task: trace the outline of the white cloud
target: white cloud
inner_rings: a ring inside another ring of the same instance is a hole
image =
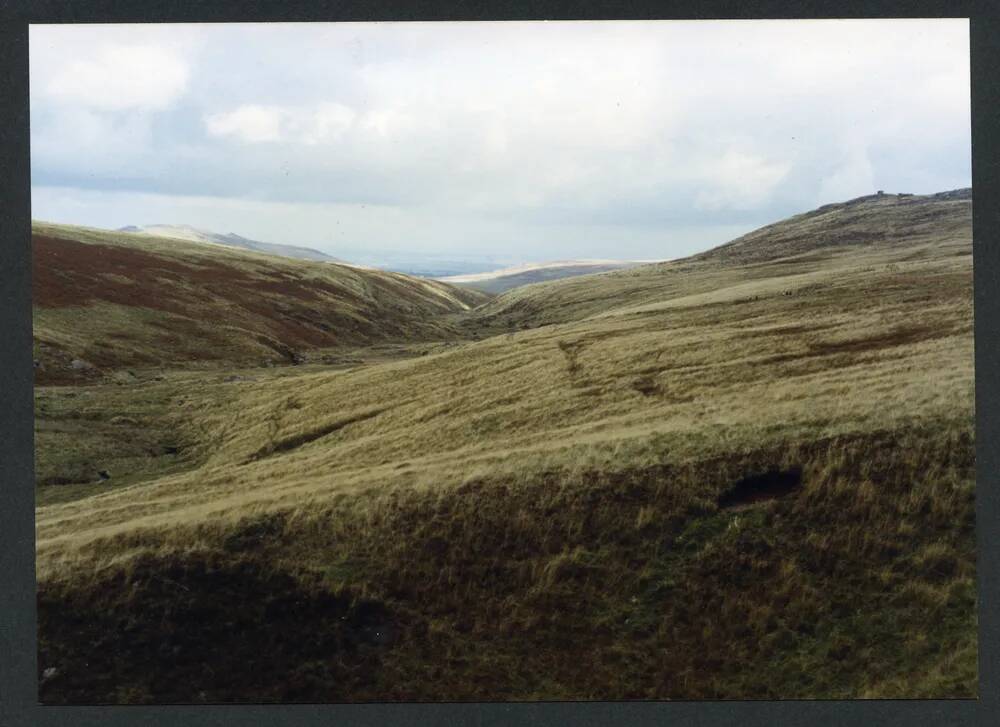
[[[303,143],[311,144],[327,143],[341,139],[351,127],[355,120],[356,114],[351,108],[335,103],[324,103],[301,119],[296,130],[300,133]]]
[[[116,26],[31,27],[33,183],[265,203],[356,204],[408,209],[409,227],[398,228],[405,244],[488,246],[493,225],[503,224],[509,245],[545,249],[610,239],[612,228],[656,245],[683,227],[759,224],[881,187],[920,193],[970,183],[968,21],[942,20],[660,22],[239,24],[203,26]],[[189,65],[186,83],[160,84],[158,53]],[[147,59],[109,61],[111,48],[148,48]],[[279,223],[289,236],[308,237],[311,229],[302,216]],[[359,245],[374,234],[368,222],[354,229]],[[206,223],[210,206],[189,212]],[[531,225],[546,226],[546,239]]]
[[[311,108],[293,108],[277,106],[242,105],[232,110],[208,115],[204,119],[207,132],[212,136],[233,138],[247,143],[285,142],[310,145],[338,141],[352,126],[357,115],[352,109],[337,103],[323,103]]]
[[[183,59],[163,48],[153,45],[114,45],[101,46],[92,57],[70,59],[53,74],[45,89],[48,96],[65,104],[76,104],[90,108],[114,111],[129,109],[143,109],[160,110],[169,107],[185,90],[190,72]]]
[[[695,207],[708,211],[728,210],[749,210],[766,203],[777,186],[788,174],[792,167],[791,163],[768,159],[756,154],[730,149],[717,159],[708,163],[704,172],[704,181],[708,184],[695,198]]]
[[[820,195],[823,200],[837,201],[853,198],[874,192],[876,184],[874,170],[866,149],[862,143],[854,142],[836,168],[830,175],[823,178],[820,187]]]
[[[282,129],[284,112],[280,108],[255,105],[244,105],[232,111],[209,115],[205,120],[207,130],[210,135],[221,137],[233,137],[239,140],[254,143],[280,141],[283,137]]]

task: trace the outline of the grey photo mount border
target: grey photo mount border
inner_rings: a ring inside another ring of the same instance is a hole
[[[418,3],[393,0],[375,5],[331,0],[220,0],[194,3],[174,0],[5,0],[0,10],[0,217],[0,496],[0,725],[214,725],[237,724],[299,725],[510,724],[547,725],[796,725],[988,725],[1000,714],[1000,579],[1000,488],[1000,416],[1000,202],[1000,17],[998,3],[988,0],[764,0],[756,2],[696,0],[593,2],[578,0],[422,0]],[[28,109],[28,23],[229,22],[476,20],[812,18],[943,17],[970,18],[972,105],[977,494],[980,696],[978,700],[615,702],[271,705],[45,707],[37,703],[34,546],[33,417],[31,346],[29,114]]]

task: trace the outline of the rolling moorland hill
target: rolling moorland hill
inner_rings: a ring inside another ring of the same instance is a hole
[[[143,234],[170,239],[181,239],[240,248],[268,254],[300,259],[331,262],[345,262],[315,249],[305,247],[270,243],[249,239],[233,233],[222,234],[200,229],[187,225],[176,225],[158,224],[138,226],[132,225],[119,228],[119,232]]]
[[[33,225],[33,292],[35,380],[40,384],[95,380],[122,369],[140,369],[300,362],[317,349],[340,350],[394,341],[436,341],[456,337],[441,315],[463,311],[485,300],[484,294],[410,276],[328,263],[295,260],[194,242],[39,223]]]
[[[899,262],[915,261],[936,251],[941,244],[954,244],[959,254],[970,242],[971,189],[962,189],[931,195],[872,195],[828,206],[769,225],[728,243],[689,258],[615,272],[602,276],[600,285],[594,285],[591,278],[568,279],[541,286],[519,288],[499,296],[477,310],[477,322],[483,325],[519,328],[573,321],[612,309],[639,308],[645,305],[675,306],[708,301],[717,296],[739,296],[770,279],[765,289],[771,292],[811,285],[811,276],[837,264],[864,265],[865,257],[895,255]]]
[[[580,260],[533,264],[483,273],[443,277],[437,279],[443,282],[464,287],[468,287],[488,293],[498,294],[524,285],[584,275],[595,274],[634,267],[643,263],[638,262],[606,260],[602,261]]]
[[[867,236],[767,260],[696,259],[526,287],[463,315],[466,333],[486,338],[441,347],[424,356],[335,370],[315,364],[238,372],[175,372],[142,384],[39,387],[38,471],[90,473],[88,482],[40,485],[37,516],[41,699],[46,702],[128,702],[927,697],[972,697],[977,690],[975,586],[971,202],[923,197],[928,223],[908,226],[899,198],[850,202],[844,214],[867,213]],[[84,449],[65,437],[81,421],[95,434]],[[96,476],[112,460],[132,476]]]

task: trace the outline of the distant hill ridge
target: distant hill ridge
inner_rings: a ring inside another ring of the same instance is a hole
[[[243,237],[234,233],[221,234],[201,229],[188,225],[155,224],[140,226],[130,225],[117,229],[121,232],[152,235],[157,237],[181,239],[198,242],[202,242],[246,249],[269,254],[299,259],[333,262],[345,262],[315,249],[305,247],[264,242]]]
[[[491,293],[501,293],[524,285],[585,275],[625,269],[653,261],[603,260],[579,259],[527,264],[483,273],[469,274],[435,278],[442,282],[473,288]]]

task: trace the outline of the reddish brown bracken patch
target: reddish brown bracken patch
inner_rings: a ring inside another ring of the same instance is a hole
[[[303,279],[284,272],[263,271],[258,275],[236,267],[204,259],[189,263],[154,253],[120,246],[92,244],[37,235],[33,239],[33,304],[42,308],[82,306],[104,303],[155,310],[199,321],[210,320],[215,308],[225,307],[225,322],[265,333],[287,345],[328,346],[336,342],[341,332],[351,333],[357,326],[357,319],[344,314],[366,302],[353,291],[320,279]],[[181,324],[176,318],[166,324],[176,330]]]
[[[66,351],[60,358],[52,347],[42,352],[35,379],[40,383],[54,383],[81,378],[67,363],[78,356],[103,369],[145,365],[152,361],[167,365],[193,360],[256,360],[262,344],[284,360],[297,363],[301,351],[316,348],[368,345],[377,342],[425,337],[433,341],[450,335],[433,314],[452,312],[450,304],[412,281],[385,274],[330,270],[299,268],[276,261],[246,259],[237,265],[203,256],[176,257],[127,246],[91,243],[38,234],[33,236],[33,303],[37,309],[84,307],[105,304],[157,313],[133,330],[103,330],[109,327],[97,325],[103,337],[82,350]]]

